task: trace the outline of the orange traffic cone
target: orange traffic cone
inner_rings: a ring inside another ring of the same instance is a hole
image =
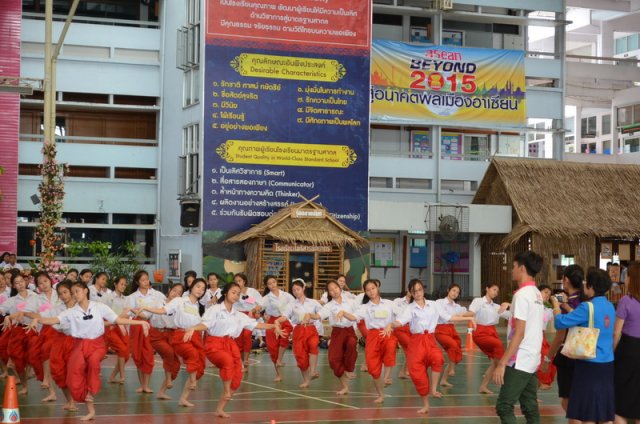
[[[3,407],[3,418],[2,423],[20,423],[20,416],[15,376],[9,376],[5,387],[5,391]]]
[[[468,323],[468,327],[467,332],[465,344],[465,350],[469,350],[470,351],[475,350],[475,345],[473,341],[473,335],[472,337],[473,329],[473,324],[470,320]]]

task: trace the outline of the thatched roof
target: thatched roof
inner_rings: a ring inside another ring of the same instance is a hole
[[[356,232],[352,230],[330,215],[326,208],[310,200],[305,201],[287,206],[274,214],[270,217],[246,231],[238,234],[226,240],[225,243],[238,243],[257,238],[265,238],[290,243],[304,243],[314,245],[328,245],[362,247],[368,242]],[[323,212],[324,216],[320,218],[297,218],[292,216],[295,210],[315,212]]]
[[[503,158],[494,158],[486,172],[473,200],[473,204],[512,205],[514,212],[512,232],[507,236],[508,242],[514,242],[527,233],[531,232],[550,237],[566,238],[595,237],[638,237],[640,233],[640,215],[637,208],[640,203],[640,165],[621,165],[580,163],[550,160]]]

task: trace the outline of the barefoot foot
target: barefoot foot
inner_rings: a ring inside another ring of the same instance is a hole
[[[178,403],[179,406],[186,407],[194,407],[195,405],[187,400],[186,399],[184,400],[180,400]]]
[[[216,414],[218,417],[225,418],[230,418],[230,415],[225,412],[222,410],[216,410]]]
[[[348,388],[344,388],[335,393],[338,395],[344,395],[349,393],[349,392]]]
[[[384,396],[381,396],[377,397],[374,401],[374,403],[379,404],[385,403],[384,402]]]
[[[41,400],[43,402],[52,402],[57,400],[56,394],[54,393],[52,394],[51,394]]]
[[[170,400],[173,398],[168,395],[164,393],[161,393],[157,395],[156,398],[160,400]]]
[[[438,398],[442,398],[442,393],[436,390],[437,391],[431,391],[430,395],[433,397]]]
[[[418,410],[418,414],[424,414],[424,415],[428,414],[429,410],[428,408],[423,408]]]
[[[443,387],[453,387],[453,384],[450,383],[446,381],[442,381],[441,383],[440,381],[440,385]]]
[[[488,394],[490,395],[495,393],[493,392],[487,388],[480,388],[479,391],[480,394]]]
[[[95,413],[90,413],[80,418],[80,421],[87,421],[94,420],[95,418]]]

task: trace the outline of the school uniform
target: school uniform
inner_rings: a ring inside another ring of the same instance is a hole
[[[215,304],[220,298],[222,294],[221,288],[217,288],[214,292],[209,287],[205,292],[201,299],[199,301],[201,305],[205,307],[205,309],[207,309]],[[213,302],[213,304],[212,303],[212,299],[216,299]]]
[[[107,305],[109,298],[113,292],[111,289],[105,287],[103,290],[99,290],[95,285],[88,286],[89,292],[89,300],[102,303]]]
[[[267,323],[272,324],[281,317],[289,304],[295,301],[295,298],[289,293],[279,290],[279,295],[277,296],[271,291],[257,302],[264,310],[265,315],[269,316]],[[274,330],[266,330],[266,341],[267,349],[274,364],[277,362],[279,347],[287,348],[289,344],[289,337],[293,331],[293,327],[290,321],[281,322],[281,328],[283,332],[283,336],[277,336]]]
[[[329,365],[336,377],[340,378],[345,372],[353,372],[355,368],[358,353],[357,350],[357,338],[354,329],[353,322],[344,317],[337,321],[336,316],[341,310],[354,315],[356,311],[356,307],[352,301],[343,298],[340,304],[333,299],[324,305],[318,312],[322,320],[329,319],[329,324],[332,328],[331,335],[331,340],[328,350],[328,359]]]
[[[5,330],[3,327],[0,327],[0,358],[5,364],[9,361],[8,350],[7,351],[10,335],[10,329]],[[4,291],[0,292],[0,311],[2,306],[10,297],[11,288],[7,287]],[[3,324],[5,317],[5,312],[0,312],[0,324]]]
[[[233,306],[234,309],[246,315],[249,315],[250,311],[254,309],[259,303],[262,297],[256,289],[250,287],[246,287],[246,291],[241,294],[240,298]],[[250,352],[252,348],[252,340],[251,336],[252,332],[245,329],[241,333],[236,339],[240,352]]]
[[[16,372],[23,373],[28,363],[28,352],[32,351],[39,352],[38,345],[38,334],[34,331],[26,332],[26,327],[32,320],[27,317],[23,317],[21,322],[13,325],[9,330],[7,349],[7,360],[11,360],[15,367]],[[29,300],[33,301],[37,296],[34,292],[27,290],[25,297],[18,294],[10,298],[0,306],[0,312],[7,315],[26,311]],[[42,362],[36,361],[34,371],[40,381],[43,377]]]
[[[359,319],[356,323],[355,328],[357,328],[363,338],[366,340],[368,334],[368,330],[365,323],[364,319]],[[361,294],[356,295],[353,301],[354,305],[358,308],[362,306],[364,297],[364,293],[359,293]]]
[[[150,338],[144,336],[141,326],[131,326],[129,330],[129,338],[131,355],[138,370],[144,374],[151,374],[154,366],[154,352],[151,343]],[[145,295],[139,290],[127,296],[126,307],[133,309],[145,306],[156,307],[165,300],[164,294],[150,287]],[[152,314],[143,311],[136,319],[149,321]]]
[[[462,359],[462,346],[461,339],[454,325],[450,320],[452,316],[465,313],[468,310],[447,298],[443,298],[435,301],[438,308],[443,312],[439,318],[435,333],[435,338],[447,354],[449,361],[455,364],[459,363]]]
[[[312,319],[306,324],[301,323],[306,314],[316,314],[321,310],[321,305],[316,300],[305,298],[302,302],[296,299],[293,303],[289,303],[283,312],[283,316],[288,318],[293,326],[293,353],[297,363],[298,368],[302,371],[306,371],[309,367],[309,354],[318,354],[319,336],[315,322],[319,320]]]
[[[107,347],[116,353],[119,358],[123,358],[126,362],[129,358],[129,334],[127,326],[114,325],[105,327],[105,338],[107,343]],[[121,315],[126,307],[126,296],[111,292],[102,303],[104,303],[112,309],[117,315]]]
[[[492,299],[485,296],[483,297],[474,299],[469,307],[469,311],[475,312],[476,328],[472,334],[473,341],[488,358],[497,360],[501,359],[505,351],[503,343],[497,333],[496,326],[501,318],[507,319],[511,314],[507,311],[499,314],[500,305],[494,303]]]
[[[379,378],[381,374],[383,365],[386,367],[393,367],[396,363],[396,359],[397,337],[392,333],[386,337],[382,336],[380,332],[395,320],[395,306],[392,301],[385,299],[380,299],[379,304],[374,304],[371,300],[358,308],[356,312],[356,317],[364,321],[367,331],[367,335],[365,347],[365,358],[369,374],[375,379]]]
[[[164,306],[166,314],[172,314],[176,328],[173,332],[171,343],[174,350],[183,361],[186,367],[188,373],[196,373],[196,378],[199,379],[203,376],[205,369],[205,356],[202,336],[202,332],[195,332],[188,343],[184,341],[185,330],[197,325],[201,323],[201,318],[199,314],[199,302],[192,303],[190,298],[175,298]]]
[[[235,340],[244,330],[253,331],[257,324],[255,320],[233,308],[229,312],[225,304],[221,303],[213,306],[207,310],[201,320],[202,324],[206,325],[208,337],[205,338],[205,356],[220,370],[220,378],[224,381],[231,381],[231,388],[234,392],[240,385],[242,378],[242,361],[239,348]]]
[[[444,361],[442,353],[438,347],[434,334],[436,330],[438,320],[440,317],[440,310],[434,301],[425,300],[425,305],[422,307],[415,302],[408,304],[396,319],[401,324],[408,325],[411,336],[406,353],[409,374],[419,395],[426,396],[429,392],[429,382],[427,370],[430,366],[433,372],[441,372]]]
[[[38,336],[34,346],[31,347],[27,353],[27,362],[34,370],[39,381],[43,381],[38,374],[39,370],[42,369],[42,363],[50,359],[53,342],[54,329],[50,326],[44,326],[40,324],[38,327]],[[29,299],[25,308],[25,312],[31,312],[38,313],[44,317],[51,317],[55,316],[56,308],[59,302],[56,290],[52,290],[50,299],[43,293]]]
[[[68,326],[70,335],[74,338],[74,345],[69,357],[66,383],[74,400],[84,402],[88,394],[95,395],[99,392],[101,385],[100,372],[101,362],[106,353],[106,345],[104,339],[104,320],[114,323],[118,317],[116,313],[104,304],[97,302],[89,301],[86,311],[77,304],[73,307],[62,312],[58,316],[61,325]]]
[[[161,357],[164,371],[170,375],[172,380],[176,379],[181,366],[180,358],[175,351],[172,343],[173,337],[176,327],[173,312],[166,314],[152,314],[150,320],[150,328],[149,335],[150,343],[154,351]],[[164,308],[167,303],[166,299],[159,301],[159,303],[151,307],[158,308]]]
[[[51,326],[44,327],[51,327],[54,331],[52,338],[52,343],[55,347],[55,354],[50,356],[50,366],[52,378],[58,387],[62,389],[67,388],[67,365],[75,343],[74,339],[70,334],[70,325],[67,323],[62,323]],[[63,303],[59,302],[54,311],[56,317],[69,308]]]
[[[411,334],[408,324],[400,327],[395,328],[393,331],[400,345],[405,353],[409,343]],[[400,315],[400,314],[409,304],[406,297],[395,298],[393,301],[396,307],[396,315]]]

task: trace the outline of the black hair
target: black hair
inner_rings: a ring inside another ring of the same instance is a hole
[[[381,285],[380,281],[376,279],[367,279],[363,284],[363,289],[365,289],[365,293],[363,297],[362,304],[366,304],[367,303],[371,300],[366,293],[366,286],[370,284],[374,284],[375,285],[379,288]]]
[[[268,280],[273,279],[275,279],[277,283],[277,277],[269,274],[264,277],[263,280],[264,289],[262,295],[263,297],[267,295],[270,291],[270,290],[267,286],[267,284]]]
[[[169,292],[175,288],[177,286],[179,286],[183,288],[183,290],[185,289],[184,288],[183,284],[179,283],[173,283],[169,288]],[[184,294],[184,290],[183,292]]]
[[[350,292],[350,289],[347,283],[347,278],[345,274],[338,274],[335,278],[336,282],[339,278],[344,278],[345,280],[345,287],[340,289],[343,291],[347,291]]]
[[[243,280],[245,287],[248,286],[248,279],[246,275],[247,274],[241,273],[236,273],[234,276],[234,281],[235,283],[235,278],[240,278]]]
[[[342,289],[338,283],[337,284],[337,279],[332,279],[327,282],[325,287],[327,294],[327,303],[331,301],[333,299],[329,293],[328,288],[329,284],[334,284],[339,288],[340,288],[342,292]]]
[[[107,273],[103,271],[100,271],[93,275],[93,284],[95,285],[96,280],[100,277],[104,275],[107,279],[107,284],[108,282],[108,275]]]
[[[222,303],[224,302],[229,291],[232,287],[238,287],[240,290],[240,285],[233,281],[226,284],[225,284],[221,291],[221,296],[218,300],[218,304]]]
[[[20,272],[16,272],[18,273],[12,273],[10,282],[11,284],[11,290],[10,297],[16,296],[18,294],[18,290],[14,287],[14,283],[16,278],[20,277],[24,279]]]
[[[132,293],[135,293],[139,288],[139,282],[140,278],[144,275],[149,276],[148,272],[144,270],[140,270],[136,271],[132,279],[132,290],[131,288]]]
[[[64,280],[58,283],[56,287],[56,291],[59,295],[59,292],[60,288],[66,288],[70,291],[71,291],[71,287],[73,283],[71,280],[65,279]]]
[[[6,256],[11,254],[11,252],[6,251],[2,253],[2,257],[1,255],[3,262],[4,260],[4,259]]]
[[[220,275],[215,272],[209,272],[207,275],[207,281],[208,279],[208,278],[212,276],[217,276],[215,277],[219,280],[221,280],[221,279]]]
[[[189,291],[190,287],[190,285],[188,284],[188,280],[191,276],[192,277],[194,278],[194,282],[197,277],[197,273],[193,270],[188,270],[190,271],[185,272],[183,280],[184,284],[184,292]],[[190,284],[193,284],[193,280],[192,283]]]
[[[586,283],[586,287],[593,288],[595,293],[594,297],[600,296],[604,296],[609,289],[611,288],[612,284],[611,280],[607,272],[603,270],[596,268],[590,268],[587,272]]]
[[[207,281],[203,278],[196,278],[194,280],[189,288],[189,293],[191,293],[191,290],[195,287],[197,283],[202,283],[204,284],[205,292],[208,287],[208,285]],[[200,303],[199,300],[204,296],[204,292],[203,291],[203,295],[198,298],[198,306],[200,317],[204,314],[205,310],[205,306]]]
[[[75,272],[78,276],[79,274],[79,273],[78,269],[74,268],[70,268],[70,270],[69,268],[66,274],[68,275],[70,273]]]
[[[574,289],[578,289],[582,294],[582,289],[584,277],[584,270],[578,265],[570,265],[564,268],[563,277],[566,277],[569,281],[570,284]]]
[[[86,297],[88,301],[90,299],[90,295],[88,287],[84,282],[80,281],[75,281],[77,282],[73,282],[71,285],[72,288],[78,286],[76,287],[80,287],[86,291]]]
[[[115,287],[119,282],[120,280],[124,279],[126,283],[127,286],[128,284],[128,280],[126,276],[124,275],[119,275],[112,279],[110,288],[115,291]]]
[[[410,303],[414,303],[413,291],[415,290],[415,286],[420,285],[423,289],[425,292],[425,288],[423,282],[419,279],[415,278],[410,280],[406,290],[410,293],[411,293],[411,299]],[[425,298],[426,300],[426,295]]]
[[[494,282],[488,282],[490,283],[486,283],[484,286],[485,289],[489,289],[493,287],[494,286],[500,287],[498,283]]]
[[[50,282],[53,288],[53,282],[49,274],[45,271],[41,271],[43,270],[36,272],[33,276],[34,282],[36,285],[37,287],[37,281],[39,277],[43,276],[47,278]]]
[[[534,277],[539,273],[542,268],[543,263],[543,259],[540,255],[533,251],[527,251],[516,254],[512,260],[517,263],[521,266],[524,266],[528,275]]]
[[[93,271],[91,269],[85,268],[80,271],[78,275],[80,276],[85,274],[87,273],[91,273],[93,276]]]
[[[295,295],[293,293],[293,288],[294,286],[298,286],[302,288],[304,293],[306,286],[306,284],[302,281],[303,280],[298,278],[293,280],[290,286],[290,292],[294,297],[295,299]]]
[[[538,290],[541,292],[544,290],[548,290],[553,293],[553,289],[548,285],[546,284],[542,284],[538,286]]]

